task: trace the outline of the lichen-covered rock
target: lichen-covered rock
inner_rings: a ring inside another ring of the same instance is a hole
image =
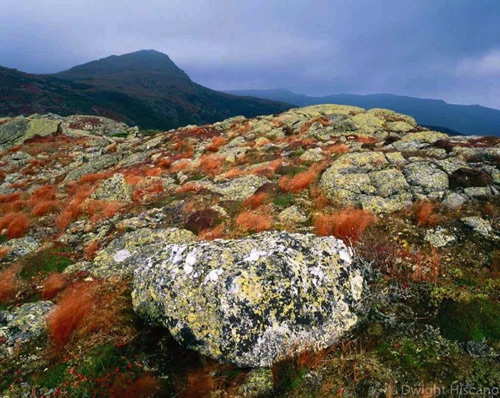
[[[451,192],[445,197],[443,201],[443,205],[453,210],[457,209],[465,203],[467,202],[467,198],[462,195],[457,193]]]
[[[426,231],[425,240],[429,242],[432,246],[437,248],[446,246],[452,242],[453,242],[457,239],[452,235],[448,234],[442,227],[438,227],[438,228],[431,230]]]
[[[314,148],[308,150],[300,156],[300,160],[303,162],[318,162],[322,161],[324,157],[323,152],[321,148]]]
[[[12,239],[4,243],[0,244],[0,249],[5,249],[7,253],[1,260],[6,261],[14,261],[20,258],[36,251],[40,247],[40,243],[31,236],[27,236],[25,237],[16,239]]]
[[[298,207],[294,205],[287,208],[281,212],[278,216],[279,221],[285,224],[289,224],[293,225],[305,223],[308,219],[308,216]]]
[[[201,181],[198,183],[208,190],[222,195],[227,200],[243,200],[252,195],[259,188],[269,181],[264,178],[254,175],[247,175],[222,183],[216,184],[210,181]]]
[[[257,398],[262,397],[271,396],[274,390],[274,380],[272,370],[268,368],[257,368],[250,371],[246,377],[244,382],[238,387],[238,391],[243,397],[248,398]]]
[[[117,173],[111,177],[101,182],[98,188],[93,193],[90,197],[90,199],[109,201],[127,202],[131,201],[132,188],[125,180],[123,174]]]
[[[27,303],[22,305],[11,312],[3,311],[0,314],[0,338],[4,340],[4,344],[1,345],[0,354],[5,355],[12,354],[12,348],[16,345],[33,339],[42,335],[46,328],[46,316],[55,306],[51,301],[39,301],[32,303]]]
[[[23,141],[33,137],[38,136],[42,137],[56,133],[61,122],[61,120],[57,117],[50,117],[32,117],[32,120],[30,122],[29,127],[26,133],[22,138]]]
[[[308,349],[321,349],[330,345],[352,327],[358,321],[352,307],[361,297],[363,289],[363,278],[350,250],[343,242],[332,237],[321,237],[283,232],[265,232],[244,239],[164,245],[142,261],[134,276],[133,302],[136,312],[152,323],[166,326],[177,341],[187,347],[218,360],[244,367],[266,367],[291,354]]]
[[[349,206],[360,206],[364,209],[376,214],[383,213],[390,213],[401,210],[412,202],[413,197],[410,191],[410,186],[401,171],[391,167],[384,155],[380,153],[363,153],[344,154],[321,176],[320,184],[330,198]]]
[[[449,187],[449,180],[447,174],[428,163],[422,162],[417,162],[409,164],[405,167],[403,172],[407,180],[413,187],[420,188],[426,193],[441,191],[446,191]]]
[[[29,127],[29,122],[26,118],[22,117],[18,117],[11,120],[4,124],[0,125],[0,147],[7,148],[14,145],[25,135]]]
[[[123,155],[117,154],[107,154],[109,155],[104,155],[92,160],[92,162],[82,164],[69,172],[66,176],[64,180],[66,182],[74,181],[78,179],[87,174],[99,172],[103,170],[111,167],[117,164],[121,159]]]
[[[490,222],[477,216],[472,216],[470,217],[463,217],[461,220],[464,224],[471,228],[476,232],[484,236],[489,237],[493,231]]]
[[[416,141],[421,143],[425,142],[426,143],[433,143],[439,140],[449,138],[446,134],[438,132],[432,131],[421,131],[423,132],[405,134],[401,137],[401,141],[405,142],[412,141]]]
[[[181,244],[191,242],[196,239],[195,235],[190,231],[176,228],[164,229],[155,229],[144,228],[127,233],[115,239],[105,248],[98,252],[93,262],[88,269],[93,275],[104,277],[117,276],[128,276],[132,274],[138,266],[142,265],[147,258],[162,250],[165,245],[172,244]]]

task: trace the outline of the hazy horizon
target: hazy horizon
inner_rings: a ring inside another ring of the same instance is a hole
[[[297,93],[315,96],[343,93],[356,94],[388,93],[423,98],[441,99],[453,104],[477,104],[500,110],[500,28],[496,17],[500,11],[500,3],[492,0],[475,1],[465,0],[424,0],[419,2],[389,0],[377,3],[369,0],[345,1],[337,0],[297,1],[292,4],[280,0],[270,3],[259,0],[239,5],[225,0],[187,2],[148,0],[139,3],[128,0],[117,1],[75,0],[71,5],[61,1],[27,0],[21,4],[13,0],[5,0],[0,17],[0,65],[32,73],[55,73],[83,63],[115,54],[122,54],[143,49],[154,49],[165,53],[196,82],[216,90],[261,89],[283,88]]]

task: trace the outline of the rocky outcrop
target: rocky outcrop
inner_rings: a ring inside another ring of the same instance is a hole
[[[269,366],[288,355],[308,349],[321,349],[330,345],[349,330],[358,320],[352,308],[362,296],[363,278],[350,250],[343,242],[332,237],[320,237],[282,232],[268,232],[241,239],[162,246],[158,252],[143,260],[134,277],[133,303],[136,311],[150,322],[168,327],[175,339],[185,346],[218,360],[244,367],[258,367]]]
[[[124,136],[138,132],[137,128],[131,128],[126,125],[104,117],[77,115],[66,117],[62,117],[54,114],[40,115],[36,114],[28,117],[19,117],[9,120],[5,123],[0,125],[0,148],[6,148],[24,143],[25,141],[34,137],[44,137],[53,134],[57,132],[72,136],[87,136],[91,135],[102,136]]]

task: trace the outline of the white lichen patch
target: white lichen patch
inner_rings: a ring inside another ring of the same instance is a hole
[[[203,284],[205,284],[208,282],[216,282],[221,274],[224,272],[222,268],[218,268],[220,269],[212,270],[205,278]]]
[[[124,249],[122,250],[117,251],[114,256],[114,261],[119,263],[124,261],[128,258],[131,257],[131,254],[129,250]]]

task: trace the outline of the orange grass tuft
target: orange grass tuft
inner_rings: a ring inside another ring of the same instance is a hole
[[[67,279],[68,279],[67,275],[60,273],[54,273],[47,278],[43,283],[43,287],[42,289],[41,296],[42,300],[49,300],[55,297],[59,292],[63,290],[67,283]]]
[[[415,214],[417,225],[424,227],[431,227],[436,225],[439,221],[439,216],[433,212],[435,211],[436,205],[430,202],[423,201],[417,205],[416,216]]]
[[[9,239],[18,238],[25,234],[29,227],[29,219],[25,214],[21,213],[8,213],[1,218],[0,219],[0,231],[7,228],[7,236]]]
[[[349,151],[349,147],[347,145],[343,144],[335,144],[328,147],[324,148],[325,151],[331,154],[343,154],[348,152]]]
[[[376,141],[378,140],[374,137],[362,136],[357,136],[355,139],[356,142],[359,142],[365,144],[370,144],[378,142]]]
[[[85,338],[96,333],[111,333],[116,324],[117,318],[124,307],[123,295],[127,288],[127,283],[110,280],[95,280],[91,282],[79,282],[69,287],[63,292],[56,308],[49,317],[48,322],[49,334],[54,344],[54,348],[59,349],[67,345],[70,341]],[[119,334],[122,330],[113,330]]]
[[[332,235],[343,240],[351,243],[355,243],[370,224],[375,221],[375,217],[369,212],[359,209],[349,208],[336,213],[321,215],[315,218],[314,223],[315,231],[317,235],[326,236]]]
[[[153,176],[161,176],[163,172],[162,168],[158,167],[156,168],[147,169],[145,172],[145,175],[150,177]]]
[[[164,158],[158,161],[158,167],[166,169],[170,168],[170,167],[172,164],[172,160],[169,158]]]
[[[93,292],[92,285],[88,283],[80,283],[78,287],[74,286],[64,294],[56,309],[51,314],[48,320],[48,327],[50,336],[56,346],[63,347],[69,342],[74,332],[81,327],[91,311],[93,302],[92,295]]]
[[[312,187],[310,191],[310,196],[313,201],[314,205],[314,208],[320,210],[326,207],[331,204],[331,201],[319,187]]]
[[[112,176],[113,173],[111,171],[107,171],[107,172],[96,173],[92,174],[87,174],[81,177],[79,181],[77,182],[81,185],[82,184],[87,184],[96,182],[102,180],[106,179]]]
[[[268,164],[251,169],[249,172],[250,173],[258,175],[267,176],[269,177],[274,175],[279,167],[281,167],[282,163],[282,159],[275,159]]]
[[[92,241],[84,248],[83,253],[84,258],[88,261],[89,261],[93,260],[95,256],[97,251],[98,251],[100,246],[98,242],[96,241]]]
[[[132,185],[136,185],[145,177],[135,174],[126,174],[125,176],[125,180],[127,184]]]
[[[77,184],[71,188],[69,193],[71,197],[66,206],[60,215],[56,219],[56,224],[60,231],[62,231],[74,220],[83,213],[80,206],[85,199],[92,194],[93,190],[88,184],[84,184],[82,187]]]
[[[259,214],[254,212],[248,211],[244,211],[237,217],[236,222],[237,226],[244,231],[262,232],[271,229],[272,222],[272,218],[268,215]]]
[[[9,253],[10,253],[11,249],[7,247],[0,247],[0,259],[1,259]]]
[[[183,171],[191,167],[191,160],[187,159],[182,159],[173,163],[170,168],[171,171],[176,173],[180,171]]]
[[[17,280],[17,275],[20,270],[20,265],[15,264],[0,273],[0,304],[5,302],[12,298],[15,294],[19,285],[18,278]]]
[[[265,192],[257,192],[247,198],[244,202],[244,206],[253,210],[259,207],[269,200],[269,195]]]
[[[231,179],[232,179],[246,175],[247,173],[246,171],[238,168],[231,168],[225,175],[226,178]]]
[[[38,217],[43,216],[49,212],[50,211],[56,210],[58,206],[58,201],[54,200],[46,200],[40,202],[36,204],[32,211],[32,214]]]
[[[224,162],[224,158],[220,156],[214,155],[203,155],[200,159],[200,169],[206,174],[211,177],[214,177],[222,172],[222,166]]]
[[[41,201],[52,201],[56,199],[56,196],[54,187],[49,185],[50,186],[44,186],[39,188],[32,193],[30,200],[33,204],[37,203]]]
[[[227,143],[229,141],[224,137],[215,137],[211,140],[213,141],[207,146],[207,150],[211,152],[217,152],[219,148]]]
[[[221,224],[211,229],[204,229],[199,232],[198,237],[199,239],[208,241],[216,239],[219,239],[223,237],[225,230],[225,224]]]
[[[176,193],[186,193],[191,192],[198,193],[202,191],[203,190],[203,186],[199,183],[197,183],[192,181],[186,183],[180,187],[176,189]]]
[[[11,194],[0,194],[0,203],[9,203],[18,201],[21,198],[22,194],[21,192],[15,192]]]
[[[292,177],[285,176],[280,179],[279,184],[280,189],[284,191],[289,192],[295,193],[308,188],[312,182],[318,175],[318,171],[316,168],[312,168],[312,169],[299,173]]]
[[[211,392],[215,390],[219,384],[215,376],[205,369],[196,369],[189,371],[187,379],[187,385],[186,389],[181,396],[186,397],[205,397],[209,396]]]

